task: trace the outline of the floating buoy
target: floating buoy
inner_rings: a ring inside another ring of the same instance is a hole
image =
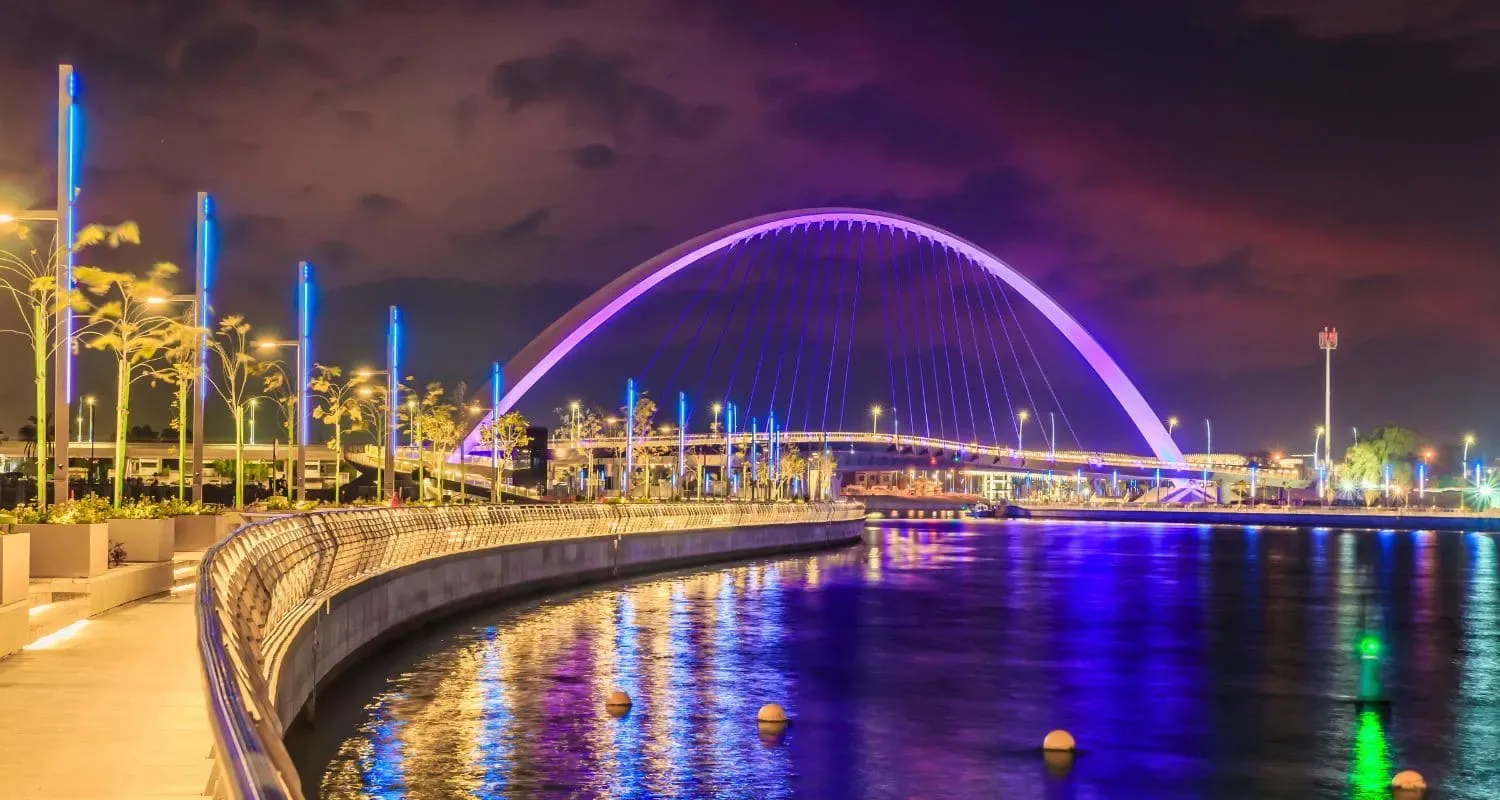
[[[1045,736],[1042,747],[1044,751],[1061,752],[1073,752],[1076,748],[1074,737],[1065,730],[1053,730]]]
[[[1396,774],[1392,780],[1390,787],[1397,790],[1416,791],[1426,790],[1427,786],[1423,777],[1420,773],[1410,770],[1406,770]]]
[[[607,696],[605,702],[606,709],[612,714],[616,716],[621,716],[629,710],[632,704],[629,694],[621,690],[617,689],[610,692]]]
[[[781,705],[774,703],[769,703],[762,706],[759,710],[756,718],[758,723],[771,724],[785,724],[788,720],[784,709]]]

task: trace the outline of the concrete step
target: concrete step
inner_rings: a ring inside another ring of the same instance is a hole
[[[30,641],[35,641],[89,616],[89,604],[87,596],[75,596],[68,599],[53,600],[40,604],[35,604],[29,609]]]
[[[196,585],[197,573],[204,554],[204,551],[179,551],[174,554],[173,565],[173,583],[172,590],[173,594],[189,591]]]

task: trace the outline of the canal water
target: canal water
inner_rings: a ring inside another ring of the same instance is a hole
[[[1466,534],[1008,521],[891,521],[870,529],[867,544],[835,551],[684,571],[491,609],[434,626],[363,664],[319,699],[318,724],[290,740],[310,795],[336,798],[1387,798],[1391,774],[1412,767],[1428,777],[1430,798],[1500,799],[1500,585],[1494,536]],[[1358,706],[1360,642],[1377,644],[1386,705]],[[1038,745],[1053,727],[1072,731],[1081,749],[1071,763],[1045,764]],[[761,735],[754,720],[758,706],[774,700],[795,720],[780,738]],[[618,686],[636,701],[623,719],[606,714],[601,698]]]

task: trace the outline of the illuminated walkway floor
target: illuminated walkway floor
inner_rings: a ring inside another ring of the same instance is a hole
[[[0,660],[0,798],[63,800],[200,797],[209,779],[211,743],[195,649],[192,591],[186,591],[118,609],[80,624],[67,635]]]

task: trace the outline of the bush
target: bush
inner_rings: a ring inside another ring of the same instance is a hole
[[[121,566],[125,561],[127,555],[125,549],[121,543],[111,541],[108,556],[108,561],[109,567],[113,568]]]
[[[110,513],[114,510],[108,500],[94,495],[90,495],[80,499],[51,505],[43,509],[31,504],[17,508],[14,515],[16,524],[90,524],[106,522],[110,517]]]
[[[147,499],[136,499],[124,503],[118,508],[110,508],[106,510],[105,514],[108,519],[162,519],[167,517],[164,508],[165,504]]]
[[[220,513],[222,509],[220,507],[186,501],[175,498],[171,498],[157,504],[161,511],[161,515],[165,517],[207,515]]]

